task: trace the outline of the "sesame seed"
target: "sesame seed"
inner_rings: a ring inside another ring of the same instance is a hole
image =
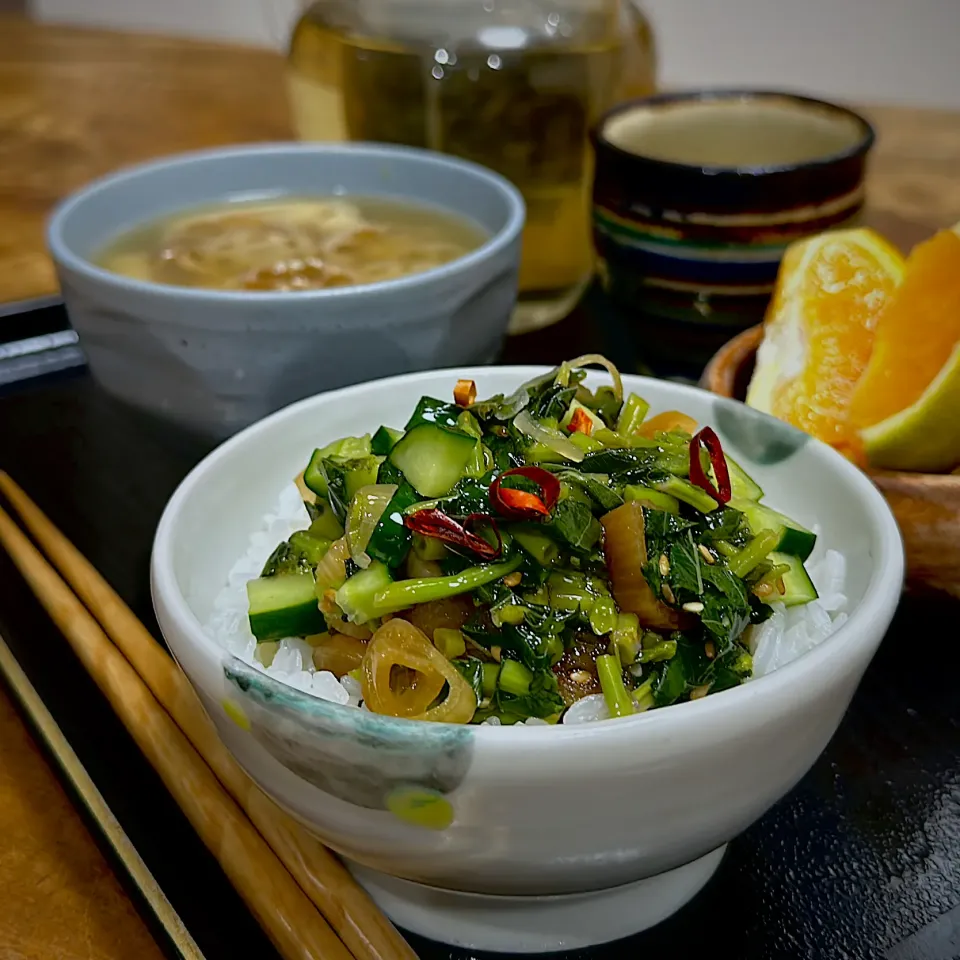
[[[702,698],[708,694],[710,686],[710,684],[705,684],[695,688],[691,691],[689,699],[692,701]]]
[[[693,602],[689,602],[682,605],[682,609],[687,612],[697,614],[702,613],[704,609],[704,604],[701,602],[695,601]]]
[[[715,558],[708,548],[704,544],[699,544],[698,547],[700,553],[706,563],[710,565],[715,565]]]
[[[704,651],[708,659],[714,659],[716,655],[715,647],[712,641],[706,641],[704,645]]]
[[[664,583],[661,588],[661,592],[665,600],[669,603],[675,603],[676,601],[672,590],[668,584]]]
[[[570,679],[575,683],[582,685],[587,685],[593,682],[593,677],[589,672],[582,670],[575,670],[570,675]]]
[[[522,574],[518,571],[514,571],[503,578],[503,583],[509,587],[514,587],[520,584],[522,579]]]
[[[661,576],[667,576],[670,571],[670,565],[668,557],[664,554],[660,554],[658,566]]]

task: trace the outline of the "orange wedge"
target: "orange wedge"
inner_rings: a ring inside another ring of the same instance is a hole
[[[872,230],[858,228],[822,234],[791,245],[786,252],[779,273],[775,293],[765,319],[763,342],[758,350],[755,370],[747,394],[747,404],[788,422],[854,457],[859,446],[857,434],[849,427],[848,412],[853,392],[872,355],[878,318],[903,278],[904,260],[900,252]]]
[[[858,429],[869,461],[874,466],[897,470],[948,471],[960,463],[960,239],[954,231],[943,231],[915,248],[907,260],[903,283],[885,309],[877,329],[873,355],[853,395],[849,413],[851,426]]]

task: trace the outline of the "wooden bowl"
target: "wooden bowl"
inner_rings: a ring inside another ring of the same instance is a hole
[[[886,471],[870,471],[871,477],[890,505],[898,521],[904,541],[907,561],[907,585],[913,591],[938,591],[960,598],[960,476]],[[726,344],[710,361],[701,378],[701,386],[723,396],[743,400],[753,371],[756,351],[763,337],[762,327],[756,326],[745,331]]]

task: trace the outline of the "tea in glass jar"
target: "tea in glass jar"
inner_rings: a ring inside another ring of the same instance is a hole
[[[295,29],[291,45],[289,85],[295,121],[302,139],[375,141],[425,147],[469,159],[500,172],[517,185],[527,202],[519,301],[512,330],[532,329],[559,319],[573,306],[594,271],[588,212],[593,164],[587,137],[590,125],[615,101],[651,93],[654,85],[653,41],[646,21],[635,7],[620,0],[569,0],[565,3],[522,0],[322,0],[309,8]]]

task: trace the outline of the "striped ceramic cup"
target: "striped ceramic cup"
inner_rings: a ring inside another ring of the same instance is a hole
[[[621,104],[603,116],[592,132],[597,161],[593,195],[593,230],[601,280],[609,295],[641,330],[653,353],[702,365],[728,337],[762,319],[785,247],[798,238],[854,222],[863,206],[865,161],[875,136],[869,122],[847,108],[791,94],[734,90],[667,94]]]

